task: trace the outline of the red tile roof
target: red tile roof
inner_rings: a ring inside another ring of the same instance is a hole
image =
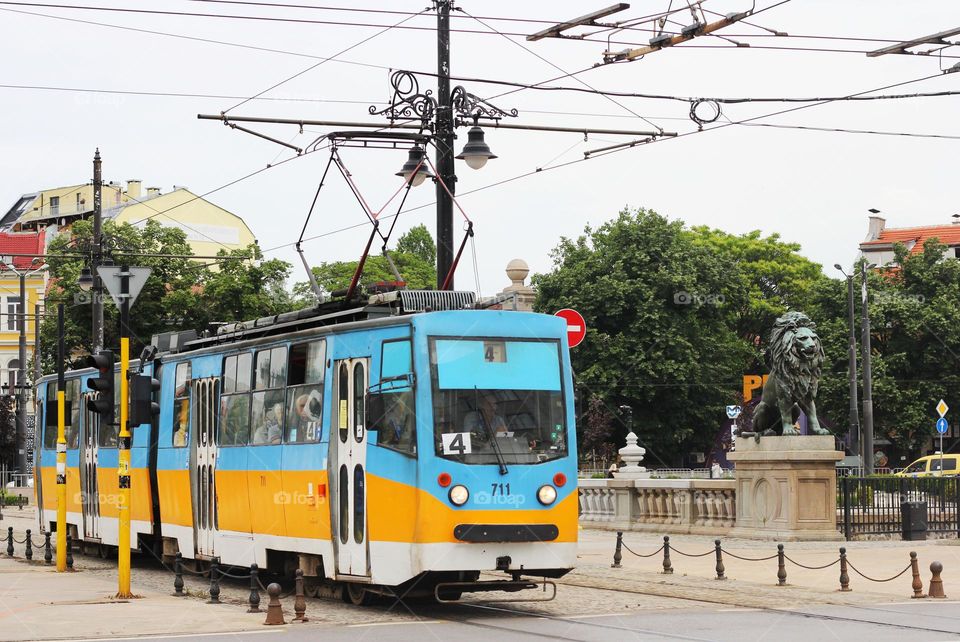
[[[898,242],[907,244],[911,241],[916,241],[910,253],[921,253],[926,240],[936,237],[941,242],[949,246],[960,245],[960,224],[948,224],[950,225],[926,226],[906,228],[887,228],[882,231],[878,239],[861,243],[861,248],[869,248],[873,246],[887,245]]]
[[[43,256],[45,251],[44,230],[37,233],[0,233],[0,255],[6,255],[21,254]],[[28,269],[33,265],[31,256],[14,257],[13,264],[19,270]]]

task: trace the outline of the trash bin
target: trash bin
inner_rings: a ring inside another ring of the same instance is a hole
[[[927,505],[926,501],[905,501],[900,504],[902,524],[902,540],[909,541],[925,540],[927,537]]]

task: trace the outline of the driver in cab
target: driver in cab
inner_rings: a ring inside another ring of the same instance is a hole
[[[489,393],[481,396],[478,408],[467,413],[464,419],[463,430],[467,432],[486,434],[488,430],[492,434],[499,436],[506,436],[508,432],[507,424],[503,416],[497,413],[495,397]]]

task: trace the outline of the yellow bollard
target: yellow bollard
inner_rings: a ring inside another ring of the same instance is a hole
[[[57,572],[65,572],[67,568],[66,558],[67,554],[66,495],[66,451],[65,428],[65,393],[62,386],[58,386],[57,397],[58,419],[56,469],[57,502],[56,561]],[[42,512],[43,508],[41,505],[38,509]]]
[[[128,410],[129,338],[123,336],[120,340],[120,357],[121,361],[120,378],[120,393],[119,444],[118,478],[119,496],[118,506],[119,518],[118,551],[118,589],[117,598],[131,598],[130,563],[130,506],[131,498],[130,463],[131,433],[127,424]]]

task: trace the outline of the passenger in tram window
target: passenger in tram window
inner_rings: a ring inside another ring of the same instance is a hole
[[[281,440],[281,434],[282,404],[275,403],[270,405],[264,410],[263,421],[256,429],[253,436],[253,444],[278,444]]]
[[[288,417],[288,442],[312,442],[319,441],[321,432],[322,404],[322,392],[318,387],[311,390],[302,387],[296,394],[290,396],[293,400]]]
[[[383,424],[378,428],[380,432],[378,440],[380,444],[391,446],[405,452],[416,453],[415,424],[415,418],[413,410],[413,391],[396,392],[383,394],[385,410]]]

